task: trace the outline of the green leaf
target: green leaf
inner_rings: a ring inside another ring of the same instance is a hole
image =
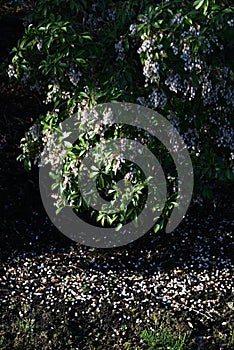
[[[89,98],[90,97],[86,94],[88,93],[82,92],[79,93],[80,96],[85,98]]]
[[[52,173],[54,172],[49,172],[49,176],[53,179],[56,180],[57,178],[57,174]]]
[[[197,10],[202,7],[205,1],[206,0],[198,0],[194,2],[194,6],[196,10]]]
[[[52,183],[51,189],[53,190],[59,186],[59,184],[58,183],[54,183],[53,185]]]
[[[31,160],[27,159],[25,159],[24,162],[24,166],[27,171],[30,171],[31,169]]]
[[[207,13],[207,12],[209,5],[209,0],[206,0],[204,6],[203,10],[203,14],[206,15]]]
[[[91,178],[89,179],[92,179],[98,176],[96,175],[98,174],[95,170],[95,172],[91,172],[89,177]]]
[[[99,183],[101,188],[104,188],[105,185],[104,180],[102,174],[100,174],[99,177]]]
[[[57,209],[56,210],[56,215],[58,215],[61,211],[63,208],[62,207]]]
[[[226,172],[226,176],[228,180],[232,180],[234,177],[234,175],[231,169],[227,169]]]
[[[105,216],[103,216],[101,220],[101,225],[104,226],[105,222]]]
[[[123,224],[122,226],[122,223],[120,223],[116,226],[115,230],[118,231],[122,228]]]
[[[64,141],[64,145],[69,148],[70,148],[74,145],[72,143],[68,141]]]
[[[172,202],[170,203],[174,206],[172,207],[178,207],[180,205],[176,202]]]
[[[82,35],[82,38],[90,40],[92,40],[92,37],[88,35]]]
[[[161,226],[158,224],[157,223],[154,227],[154,233],[156,233],[160,230]]]

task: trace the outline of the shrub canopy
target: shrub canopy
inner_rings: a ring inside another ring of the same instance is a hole
[[[31,9],[25,20],[25,34],[13,50],[14,56],[8,70],[9,77],[16,77],[40,94],[48,106],[48,114],[40,116],[36,122],[25,135],[21,143],[22,153],[20,157],[27,168],[31,168],[31,161],[37,159],[53,128],[70,115],[93,105],[105,102],[118,101],[137,103],[155,110],[170,120],[184,138],[192,157],[198,186],[195,188],[198,194],[207,195],[207,188],[199,186],[211,180],[226,181],[233,180],[233,121],[232,117],[234,101],[233,82],[233,44],[234,8],[230,1],[203,0],[191,1],[178,0],[152,1],[144,0],[114,1],[38,0],[31,3]],[[144,131],[127,130],[123,124],[105,134],[100,130],[92,135],[85,132],[81,141],[71,147],[64,169],[64,181],[60,188],[78,211],[82,212],[85,206],[80,197],[79,190],[69,176],[79,165],[76,158],[85,154],[84,145],[89,144],[90,147],[102,137],[107,138],[120,137],[130,133],[131,137],[140,139],[145,137]],[[105,190],[113,185],[113,174],[121,179],[126,172],[130,174],[135,185],[135,198],[146,195],[143,175],[138,170],[132,171],[132,163],[118,163],[118,174],[115,169],[118,160],[114,159],[110,169],[105,168],[99,178],[100,191]],[[167,170],[167,178],[172,188],[177,179],[170,158],[163,147],[158,144],[156,140],[151,140],[150,146]],[[136,200],[121,217],[108,217],[97,215],[96,219],[103,223],[124,222],[136,215],[140,204]],[[172,207],[175,196],[172,191],[164,213],[164,217],[157,229],[162,227]],[[62,208],[63,204],[58,194],[57,206]]]

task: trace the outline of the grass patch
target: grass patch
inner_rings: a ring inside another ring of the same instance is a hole
[[[171,350],[189,350],[190,348],[189,346],[188,348],[189,335],[185,333],[181,335],[177,335],[174,333],[172,333],[170,329],[159,327],[154,328],[156,329],[150,330],[144,330],[142,333],[142,338],[146,341],[148,346],[149,346],[148,350],[162,350],[166,349]]]

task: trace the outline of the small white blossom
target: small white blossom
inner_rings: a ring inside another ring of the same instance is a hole
[[[129,29],[130,31],[130,35],[135,35],[136,33],[137,25],[135,24],[131,24]]]
[[[8,67],[8,71],[7,71],[9,78],[14,77],[16,77],[16,72],[14,67],[11,63]]]
[[[227,24],[231,27],[233,27],[234,25],[234,18],[230,19],[232,20],[227,21]]]
[[[37,44],[37,49],[40,51],[42,49],[43,45],[43,43],[42,39],[40,39]]]

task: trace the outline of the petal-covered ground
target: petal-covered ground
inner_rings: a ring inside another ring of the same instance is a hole
[[[2,333],[9,343],[10,338],[17,348],[60,348],[99,349],[124,348],[124,344],[141,349],[147,348],[141,337],[142,331],[156,326],[165,327],[171,331],[188,333],[195,349],[199,349],[199,344],[203,344],[205,349],[232,348],[231,340],[233,329],[233,293],[234,289],[233,276],[234,265],[231,259],[233,251],[233,226],[230,221],[224,220],[219,223],[211,215],[205,219],[199,218],[199,222],[188,216],[181,227],[171,235],[149,235],[126,247],[109,250],[97,250],[75,244],[62,248],[52,244],[39,253],[37,237],[32,237],[31,243],[32,251],[15,253],[3,262],[2,290],[3,294],[2,303],[3,312],[2,317],[3,324]],[[50,225],[48,221],[40,230],[41,235],[50,235],[49,229]],[[41,332],[45,338],[40,338]]]
[[[0,189],[1,281],[1,310],[0,349],[107,349],[160,349],[234,349],[234,285],[233,281],[234,255],[231,186],[216,187],[214,198],[211,203],[194,204],[179,227],[172,234],[148,234],[128,246],[109,250],[89,248],[72,242],[55,229],[47,217],[40,200],[36,166],[32,173],[27,174],[16,160],[19,140],[23,137],[24,131],[43,110],[38,97],[15,83],[10,86],[3,77],[0,92]],[[14,26],[6,26],[6,22],[2,22],[1,30],[6,32],[13,31],[12,40],[17,40],[19,32]],[[175,344],[183,335],[187,336],[184,347]],[[10,43],[1,39],[1,46],[8,52]],[[172,334],[174,345],[168,345]],[[148,338],[141,333],[148,330]],[[149,341],[150,335],[154,334],[153,340]]]

